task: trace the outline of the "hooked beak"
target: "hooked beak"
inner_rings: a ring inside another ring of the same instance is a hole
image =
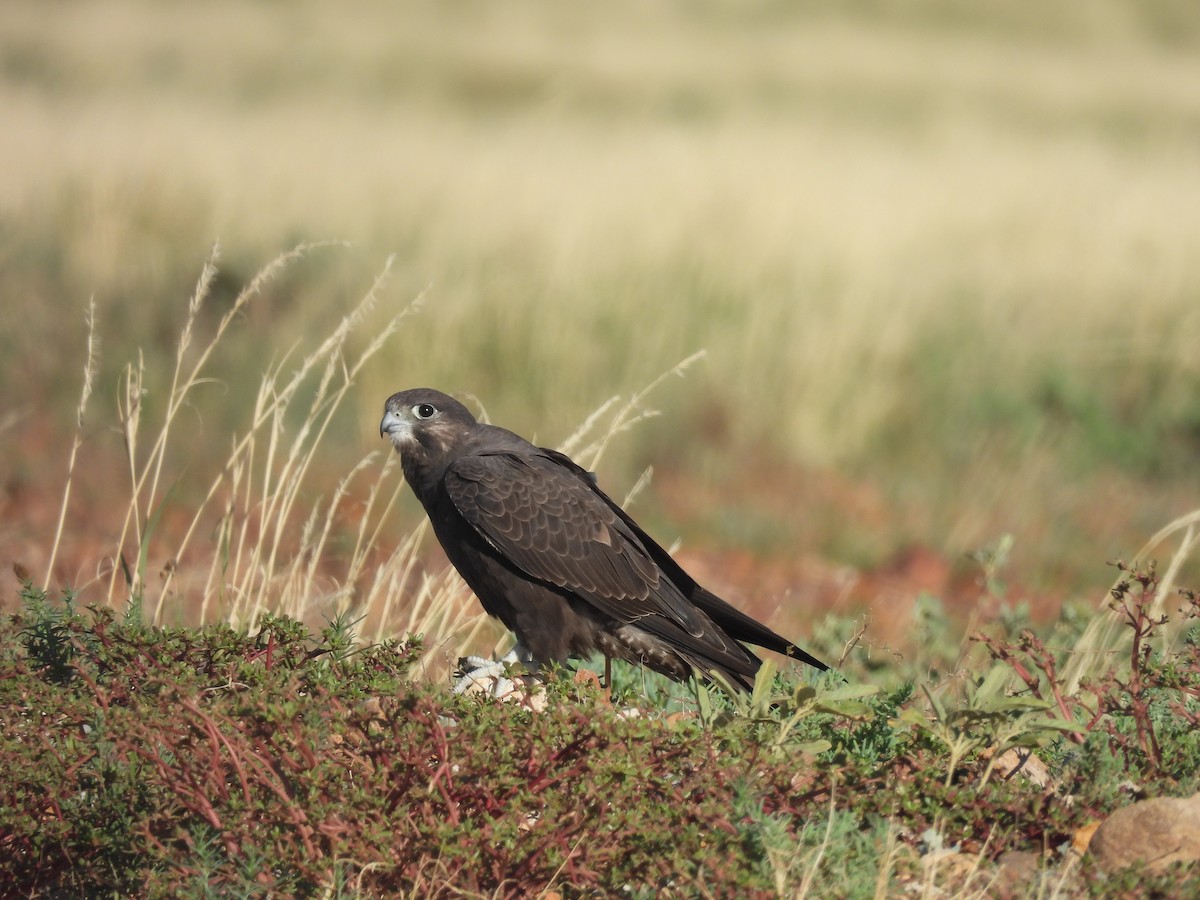
[[[396,432],[404,431],[408,430],[406,423],[397,414],[390,410],[386,410],[380,424],[380,437],[384,438]]]

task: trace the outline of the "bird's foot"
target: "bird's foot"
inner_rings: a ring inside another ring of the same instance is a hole
[[[460,659],[453,690],[455,694],[483,691],[498,696],[502,690],[506,692],[512,689],[514,681],[508,676],[509,662],[504,659],[493,660],[477,656],[468,656]]]
[[[512,672],[511,667],[518,665],[528,665],[533,662],[531,654],[520,645],[516,645],[505,657],[495,660],[477,656],[468,656],[460,659],[457,677],[453,687],[454,694],[482,692],[503,700],[519,700],[539,709],[544,705],[545,697],[540,678],[534,673],[521,674]]]

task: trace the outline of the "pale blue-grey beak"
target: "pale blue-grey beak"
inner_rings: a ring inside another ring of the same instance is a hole
[[[380,424],[380,438],[388,437],[391,433],[405,429],[405,422],[391,410],[386,410]]]

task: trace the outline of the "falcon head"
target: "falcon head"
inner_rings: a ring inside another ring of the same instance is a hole
[[[380,436],[390,438],[393,445],[405,460],[415,462],[442,456],[452,451],[477,424],[476,420],[467,408],[450,396],[432,389],[421,388],[402,391],[388,398],[380,425]]]

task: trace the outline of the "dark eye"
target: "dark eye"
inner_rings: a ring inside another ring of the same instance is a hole
[[[423,419],[430,419],[437,411],[433,405],[426,403],[422,403],[413,407],[413,411],[418,418]]]

